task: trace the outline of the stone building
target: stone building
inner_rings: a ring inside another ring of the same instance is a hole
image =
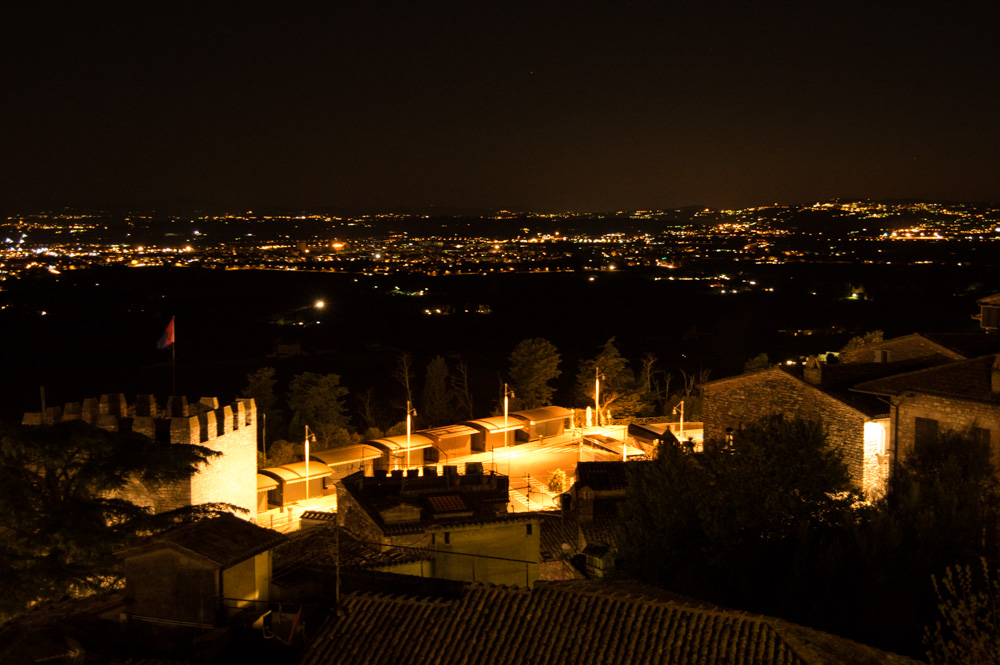
[[[425,467],[421,476],[416,469],[394,471],[390,476],[377,469],[372,477],[360,472],[344,478],[338,486],[338,516],[341,526],[361,542],[382,547],[403,547],[428,554],[432,560],[427,576],[444,579],[524,586],[531,586],[539,577],[540,528],[538,518],[532,515],[507,513],[508,479],[504,476],[482,473],[481,466],[469,463],[465,475],[459,475],[455,466],[445,466],[443,475],[437,475],[435,467]]]
[[[217,397],[204,397],[196,402],[190,402],[184,397],[170,397],[162,409],[151,395],[139,395],[134,404],[128,404],[123,394],[108,394],[59,407],[48,407],[44,413],[25,413],[22,423],[28,425],[51,424],[72,420],[81,420],[110,431],[129,431],[141,433],[165,444],[178,443],[198,445],[210,448],[223,454],[201,467],[191,478],[178,482],[153,486],[134,481],[123,493],[123,497],[139,505],[150,507],[157,513],[191,505],[215,502],[229,503],[246,509],[248,518],[256,515],[257,502],[256,433],[256,408],[253,399],[239,399],[230,405],[220,406]]]
[[[735,429],[762,416],[776,413],[822,421],[828,429],[830,443],[842,453],[854,483],[870,497],[880,493],[896,462],[912,450],[915,442],[941,429],[972,429],[995,444],[1000,426],[995,388],[990,388],[992,360],[1000,350],[1000,338],[995,333],[996,311],[1000,311],[1000,295],[979,300],[981,314],[974,316],[989,333],[915,333],[885,340],[840,353],[837,364],[826,364],[811,356],[804,366],[777,366],[756,372],[710,382],[703,387],[705,439],[722,440]]]
[[[249,523],[228,514],[218,517],[180,526],[153,537],[141,544],[117,553],[124,562],[126,585],[126,611],[130,620],[211,628],[244,609],[258,616],[267,610],[272,572],[271,549],[286,539],[284,535]]]
[[[825,365],[812,356],[805,366],[777,366],[760,371],[710,382],[703,387],[704,395],[703,415],[706,440],[722,441],[735,430],[761,417],[777,413],[809,420],[819,420],[826,426],[830,445],[841,453],[854,485],[870,494],[878,491],[888,474],[888,461],[885,456],[884,442],[889,425],[888,409],[882,401],[872,396],[849,391],[859,373],[842,365]]]
[[[991,354],[980,357],[861,383],[853,389],[887,399],[891,419],[888,446],[897,460],[901,460],[920,446],[923,442],[936,436],[939,431],[950,430],[967,432],[991,446],[995,460],[1000,442],[1000,354]]]
[[[838,356],[839,363],[878,363],[922,360],[929,363],[940,364],[952,361],[965,360],[997,350],[998,340],[995,336],[978,333],[931,333],[921,332],[888,339],[851,350],[841,352]]]

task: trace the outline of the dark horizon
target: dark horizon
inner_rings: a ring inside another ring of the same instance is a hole
[[[1000,149],[1000,91],[992,83],[1000,72],[1000,49],[993,33],[997,8],[978,2],[948,11],[908,5],[839,4],[834,7],[717,3],[710,6],[643,3],[580,6],[549,3],[479,7],[447,2],[424,6],[388,2],[293,9],[250,3],[231,13],[222,7],[177,8],[24,5],[5,16],[3,133],[0,211],[46,207],[168,209],[518,210],[571,212],[666,209],[701,206],[719,209],[842,198],[1000,201],[996,167]]]
[[[597,218],[641,212],[662,214],[695,212],[704,210],[715,213],[733,210],[697,204],[654,209],[626,208],[611,210],[574,210],[425,206],[367,209],[330,205],[303,206],[289,205],[277,205],[256,207],[235,205],[225,206],[139,205],[105,205],[101,206],[53,205],[38,204],[35,208],[28,205],[18,206],[10,210],[0,210],[0,214],[12,217],[63,213],[122,216],[130,214],[169,217],[185,217],[195,215],[249,215],[254,217],[308,215],[330,215],[347,219],[381,215],[448,220],[490,216],[500,214],[510,215],[509,220],[566,214],[581,218]],[[818,203],[869,203],[883,205],[932,204],[947,206],[1000,206],[999,202],[984,200],[934,200],[911,197],[899,198],[868,199],[863,197],[833,197],[825,200],[762,202],[747,205],[741,210],[777,208],[807,208]]]

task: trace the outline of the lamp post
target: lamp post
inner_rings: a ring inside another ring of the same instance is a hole
[[[600,406],[599,397],[600,393],[600,389],[599,368],[595,366],[595,406],[596,424],[599,428],[601,423]]]
[[[406,468],[409,469],[411,462],[410,456],[411,438],[411,421],[412,417],[417,415],[416,411],[412,406],[411,402],[407,400],[406,423],[406,446],[407,450],[406,459]]]
[[[684,401],[682,400],[673,408],[672,413],[676,414],[679,413],[680,415],[679,433],[681,437],[683,437],[684,427]]]
[[[305,458],[305,489],[304,510],[308,508],[310,474],[309,473],[310,463],[309,465],[310,451],[310,442],[311,434],[310,436],[308,425],[305,425],[305,440],[304,444]]]
[[[514,396],[513,391],[509,389],[508,384],[504,383],[504,434],[505,450],[508,460],[508,480],[510,476],[510,463],[509,438],[508,422],[509,398]]]

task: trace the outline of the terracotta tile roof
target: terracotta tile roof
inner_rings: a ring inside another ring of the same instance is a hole
[[[323,624],[300,664],[304,665],[377,664],[487,665],[524,663],[624,665],[634,663],[685,665],[689,663],[758,663],[762,665],[807,665],[825,663],[909,663],[913,661],[775,619],[712,609],[697,609],[677,603],[617,592],[614,586],[583,585],[578,591],[571,583],[538,583],[533,591],[483,586],[471,586],[459,600],[447,601],[362,594],[347,594],[336,613]]]
[[[991,354],[969,360],[955,362],[944,366],[925,369],[858,384],[854,389],[858,391],[882,395],[895,395],[905,392],[914,392],[952,397],[967,400],[994,403],[1000,403],[1000,393],[993,392],[991,388],[991,374],[993,365],[999,356]]]
[[[969,359],[987,354],[1000,352],[1000,336],[986,334],[982,332],[976,333],[921,333],[922,336]]]
[[[461,496],[457,494],[450,494],[448,495],[428,496],[427,500],[435,514],[451,512],[460,512],[469,510]]]
[[[85,645],[84,652],[90,655],[98,645],[93,642],[109,639],[108,630],[103,629],[99,618],[110,613],[116,616],[120,612],[125,610],[124,592],[110,592],[92,596],[37,604],[27,612],[0,625],[0,663],[63,663],[76,662],[68,652],[74,649],[74,643]],[[115,637],[118,631],[117,626],[111,637]]]
[[[705,390],[711,392],[715,387],[734,382],[746,381],[752,383],[766,381],[770,377],[790,376],[797,380],[803,390],[813,389],[825,394],[841,402],[865,416],[871,418],[885,413],[885,405],[875,398],[850,392],[851,378],[859,376],[850,366],[856,363],[839,365],[823,365],[823,378],[821,384],[815,385],[807,382],[803,377],[803,368],[799,365],[789,366],[785,365],[772,367],[750,373],[715,380],[705,384]],[[864,363],[865,366],[876,365],[887,365],[891,363]]]
[[[414,562],[430,560],[430,554],[418,550],[394,547],[382,548],[361,542],[344,529],[340,529],[338,546],[338,537],[332,525],[324,524],[289,533],[286,541],[274,549],[273,580],[276,584],[294,583],[303,575],[309,576],[312,570],[335,570],[338,550],[343,568],[382,569]]]
[[[619,507],[620,501],[602,501],[598,500],[594,502],[592,521],[581,522],[580,527],[584,540],[587,544],[604,544],[618,550],[621,536]]]
[[[183,525],[152,537],[142,544],[117,553],[118,557],[126,558],[131,555],[167,547],[183,550],[213,562],[224,568],[248,559],[276,546],[285,540],[285,535],[256,525],[232,515],[224,515]]]
[[[604,545],[618,551],[620,543],[620,520],[618,508],[620,501],[605,500],[594,502],[592,521],[579,523],[575,512],[571,511],[563,518],[559,512],[549,512],[519,513],[519,515],[534,515],[540,522],[540,553],[543,560],[549,561],[561,558],[564,553],[562,547],[563,542],[571,546],[571,554],[577,554],[584,545]]]
[[[564,543],[569,545],[572,553],[576,553],[578,540],[577,523],[575,517],[570,514],[563,516],[562,512],[544,511],[538,511],[530,513],[540,520],[540,552],[543,561],[559,559],[565,554],[562,547]]]

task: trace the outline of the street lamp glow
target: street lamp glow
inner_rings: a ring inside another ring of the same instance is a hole
[[[314,307],[317,309],[323,309],[325,306],[325,302],[322,300],[318,300],[314,303]]]
[[[407,402],[406,421],[406,469],[410,468],[411,462],[410,457],[411,441],[412,417],[416,416],[417,414],[410,401]]]

